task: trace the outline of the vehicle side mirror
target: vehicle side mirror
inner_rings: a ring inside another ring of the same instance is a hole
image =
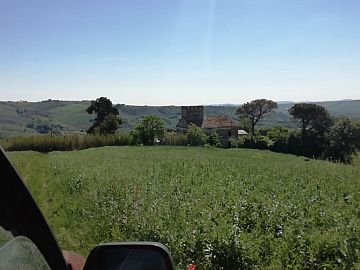
[[[168,249],[163,244],[155,242],[127,242],[123,243],[108,243],[99,245],[92,250],[85,264],[84,270],[173,270],[175,269],[171,255]]]

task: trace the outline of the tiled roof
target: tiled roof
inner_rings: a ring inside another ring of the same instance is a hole
[[[226,116],[219,116],[215,117],[205,117],[203,122],[202,124],[202,128],[208,129],[217,128],[229,128],[236,127],[236,125],[230,117]]]

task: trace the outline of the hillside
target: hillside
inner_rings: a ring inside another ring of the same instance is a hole
[[[84,132],[89,127],[94,116],[86,114],[85,110],[89,105],[91,101],[66,101],[49,100],[40,102],[22,102],[4,101],[0,102],[0,137],[37,134],[51,131],[56,132]],[[152,114],[160,116],[165,122],[167,128],[174,129],[180,116],[180,106],[137,106],[118,104],[117,107],[123,120],[122,130],[127,131],[134,127],[144,116]],[[348,100],[344,101],[320,102],[316,103],[326,107],[332,115],[336,116],[343,115],[352,118],[360,119],[360,100]],[[278,108],[274,113],[267,116],[259,125],[264,126],[281,125],[291,127],[297,125],[291,119],[287,111],[294,103],[280,103]],[[235,114],[236,106],[222,105],[205,106],[205,114],[209,116],[222,115],[227,115],[231,117],[236,121],[237,117]]]

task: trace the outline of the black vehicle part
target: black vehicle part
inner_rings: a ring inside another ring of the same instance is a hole
[[[108,243],[99,245],[92,250],[85,264],[84,270],[103,270],[107,269],[132,270],[173,270],[175,269],[170,251],[163,244],[156,242],[123,242],[119,243]]]
[[[53,270],[66,270],[67,266],[64,258],[56,240],[49,227],[46,221],[20,176],[9,160],[1,147],[0,148],[0,166],[1,170],[0,175],[0,226],[9,231],[15,236],[23,235],[29,238],[38,248],[46,260],[49,266]]]

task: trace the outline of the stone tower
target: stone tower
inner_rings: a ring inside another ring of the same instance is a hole
[[[179,128],[183,128],[185,129],[192,123],[199,127],[201,127],[204,120],[204,106],[182,106],[181,109],[181,118],[178,123],[177,126]]]

